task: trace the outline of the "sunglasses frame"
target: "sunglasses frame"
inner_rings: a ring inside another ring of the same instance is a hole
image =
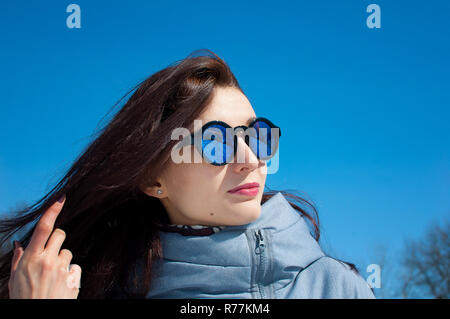
[[[200,129],[202,138],[205,131],[210,127],[214,125],[220,125],[224,127],[233,129],[234,148],[233,159],[236,155],[237,149],[237,136],[235,133],[237,128],[243,128],[245,132],[249,128],[253,127],[256,122],[261,121],[265,122],[271,129],[277,128],[279,131],[278,139],[281,137],[281,128],[273,124],[271,121],[264,117],[257,117],[251,121],[248,126],[244,125],[233,127],[227,123],[219,120],[210,121],[204,124]],[[209,164],[217,166],[223,166],[228,164],[229,162],[225,161],[224,163],[214,163],[209,161],[209,159],[205,158],[203,154],[203,149],[201,145],[197,145],[194,138],[195,132],[186,137],[179,143],[177,147],[180,148],[190,145],[194,145],[202,156]],[[247,134],[245,137],[245,142],[249,147],[249,138]],[[255,154],[259,158],[259,157]]]

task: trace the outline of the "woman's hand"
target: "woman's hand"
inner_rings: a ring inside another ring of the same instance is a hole
[[[60,250],[66,235],[64,231],[60,229],[53,230],[55,221],[63,206],[65,201],[65,195],[62,202],[57,201],[42,215],[36,226],[29,244],[25,250],[15,240],[15,246],[14,253],[11,265],[11,273],[8,285],[9,291],[9,295],[11,299],[49,298],[66,299],[76,299],[78,295],[81,276],[81,268],[79,265],[71,264],[72,254],[69,250],[65,249]]]

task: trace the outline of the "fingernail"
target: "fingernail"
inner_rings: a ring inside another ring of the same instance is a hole
[[[14,248],[15,250],[19,248],[18,241],[16,240],[14,240]]]
[[[59,203],[63,203],[64,199],[65,199],[65,195],[62,195],[58,200]]]

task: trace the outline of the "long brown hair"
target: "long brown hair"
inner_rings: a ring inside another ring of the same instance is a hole
[[[67,235],[62,247],[70,250],[73,254],[72,262],[80,265],[83,271],[79,298],[114,298],[118,290],[130,297],[144,297],[150,286],[152,274],[152,260],[162,257],[161,246],[157,224],[168,223],[168,217],[160,200],[142,193],[142,187],[154,185],[158,174],[170,157],[170,149],[177,142],[170,139],[172,130],[178,127],[189,127],[209,103],[215,87],[233,87],[242,90],[228,65],[212,51],[204,49],[194,51],[185,58],[155,73],[140,83],[123,96],[116,105],[134,92],[108,124],[99,131],[97,135],[74,162],[62,179],[42,198],[34,204],[16,212],[16,216],[2,220],[0,226],[1,246],[18,231],[32,225],[61,195],[66,194],[66,202],[54,226],[64,230]],[[320,236],[317,212],[311,203],[298,196],[283,192],[295,209],[309,220],[316,241]],[[13,251],[10,250],[0,258],[0,297],[8,299],[8,282]],[[19,240],[24,248],[28,244],[34,229],[34,224]],[[127,285],[129,273],[134,274],[135,286],[130,290]],[[263,195],[262,203],[274,195],[277,191],[269,191]],[[143,270],[139,275],[134,271],[139,261]],[[205,55],[196,55],[204,50]],[[299,201],[296,206],[292,200]]]

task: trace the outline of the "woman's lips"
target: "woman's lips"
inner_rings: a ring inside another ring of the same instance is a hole
[[[259,187],[253,187],[251,188],[244,188],[233,192],[229,192],[232,194],[236,194],[250,196],[254,196],[258,195],[259,191]]]
[[[244,195],[251,196],[256,196],[259,192],[259,184],[257,183],[249,183],[242,185],[235,188],[227,192],[234,194]]]

